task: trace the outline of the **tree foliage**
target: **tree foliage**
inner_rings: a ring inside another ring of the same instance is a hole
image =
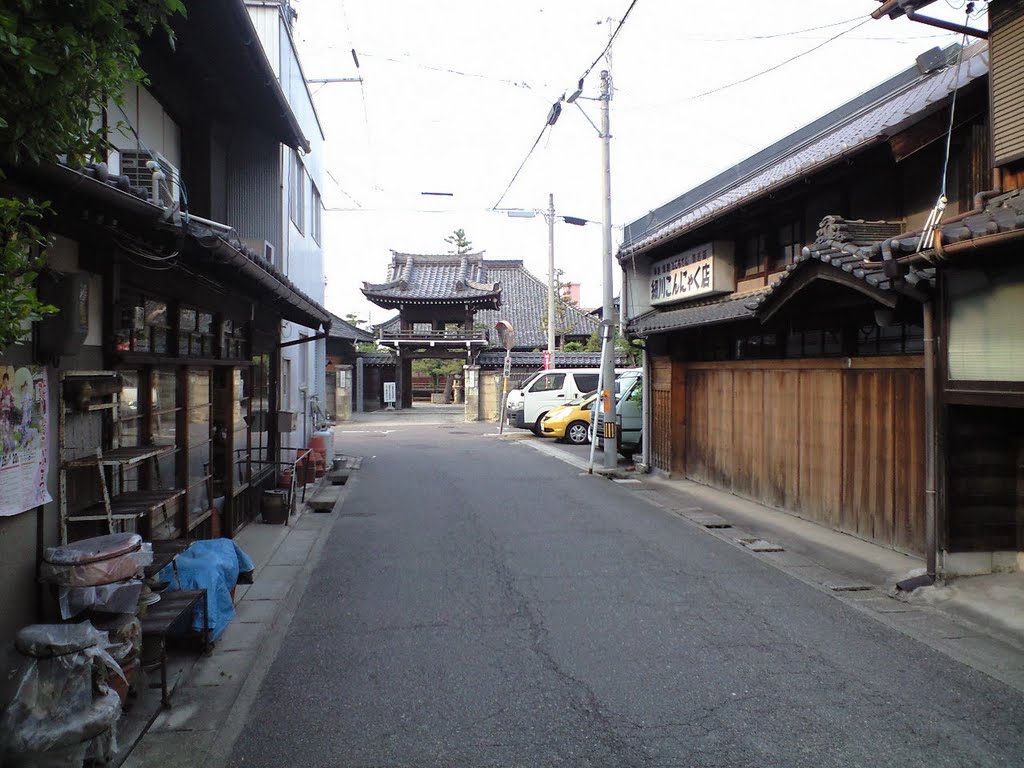
[[[574,342],[564,342],[564,337],[577,326],[568,308],[577,306],[571,295],[571,282],[562,280],[564,272],[560,269],[555,269],[555,331],[556,341],[562,340],[558,347],[564,351],[583,351],[578,349],[569,349],[567,345]],[[540,331],[546,334],[548,327],[548,316],[546,312],[540,318],[538,326]]]
[[[368,326],[368,321],[359,317],[356,313],[349,312],[351,313],[346,314],[343,319],[351,325],[357,328],[364,329]]]
[[[169,21],[174,14],[186,12],[182,0],[10,0],[0,10],[0,166],[52,161],[63,155],[73,165],[102,154],[107,138],[98,121],[100,110],[112,101],[118,104],[126,83],[143,81],[144,75],[139,65],[139,40],[159,29],[171,39]],[[0,351],[22,338],[22,322],[57,310],[38,301],[31,284],[42,261],[40,250],[47,244],[41,228],[47,205],[15,198],[1,198],[0,239],[3,243],[3,276],[15,278],[0,280]]]
[[[16,0],[0,12],[0,160],[6,164],[47,161],[63,153],[73,164],[97,153],[106,138],[93,124],[100,111],[110,100],[119,98],[126,83],[145,79],[139,64],[139,40],[159,27],[170,36],[169,18],[186,10],[180,0]]]
[[[472,243],[467,238],[464,230],[460,228],[453,231],[452,234],[444,238],[444,241],[455,247],[454,253],[461,255],[470,251],[472,247]]]
[[[42,263],[41,252],[48,242],[38,224],[47,210],[49,205],[0,197],[0,273],[3,277],[0,283],[0,351],[21,340],[24,335],[24,323],[39,320],[43,315],[53,313],[57,309],[38,300],[34,284]]]

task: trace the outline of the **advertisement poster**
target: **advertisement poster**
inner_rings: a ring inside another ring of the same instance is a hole
[[[46,368],[35,366],[16,367],[0,365],[0,516],[17,515],[52,500],[47,488],[49,422],[48,407],[48,386]]]

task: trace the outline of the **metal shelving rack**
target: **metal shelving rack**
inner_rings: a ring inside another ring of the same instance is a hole
[[[68,543],[68,524],[87,521],[106,521],[109,534],[119,530],[124,522],[144,520],[147,526],[151,514],[162,507],[176,501],[185,494],[185,489],[165,489],[124,491],[124,471],[144,468],[146,464],[176,450],[174,445],[129,447],[120,445],[120,426],[118,410],[120,405],[120,377],[116,371],[74,371],[61,373],[59,393],[59,485],[60,535],[62,543]],[[69,472],[96,469],[103,500],[74,513],[69,512],[67,482]],[[109,421],[101,431],[101,442],[108,442],[109,446],[67,446],[68,419],[99,412]],[[94,453],[68,458],[68,452],[80,452],[91,449]],[[68,397],[69,391],[76,393],[76,402],[70,403]],[[159,464],[155,464],[157,477],[159,483]]]

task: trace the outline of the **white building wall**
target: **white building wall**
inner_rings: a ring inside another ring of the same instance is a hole
[[[289,279],[303,292],[322,305],[325,297],[323,248],[312,236],[313,210],[313,186],[323,192],[321,159],[324,154],[324,137],[286,19],[279,3],[247,0],[246,6],[264,50],[310,148],[309,153],[301,153],[303,210],[300,225],[293,223],[290,216],[292,191],[289,182],[289,168],[293,150],[282,145],[279,157],[282,183],[281,222],[284,270]],[[288,447],[306,446],[313,429],[309,405],[314,396],[326,411],[326,341],[319,340],[282,349],[282,361],[287,360],[293,373],[287,399],[298,416],[296,430],[289,435],[282,435],[282,444]],[[315,335],[315,331],[285,321],[282,325],[282,340],[286,342]]]
[[[112,101],[107,108],[107,120],[112,129],[110,133],[111,143],[116,150],[150,150],[160,153],[176,168],[181,168],[181,130],[156,99],[143,86],[131,84],[123,92],[124,104],[120,108]],[[114,151],[108,160],[111,173],[120,174],[120,161],[118,153]],[[118,124],[125,124],[118,130]]]

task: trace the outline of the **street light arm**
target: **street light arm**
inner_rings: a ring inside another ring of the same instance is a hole
[[[574,103],[587,121],[594,129],[597,133],[599,137],[604,138],[604,137],[601,131],[598,127],[591,119],[587,114],[578,101],[572,103]]]

